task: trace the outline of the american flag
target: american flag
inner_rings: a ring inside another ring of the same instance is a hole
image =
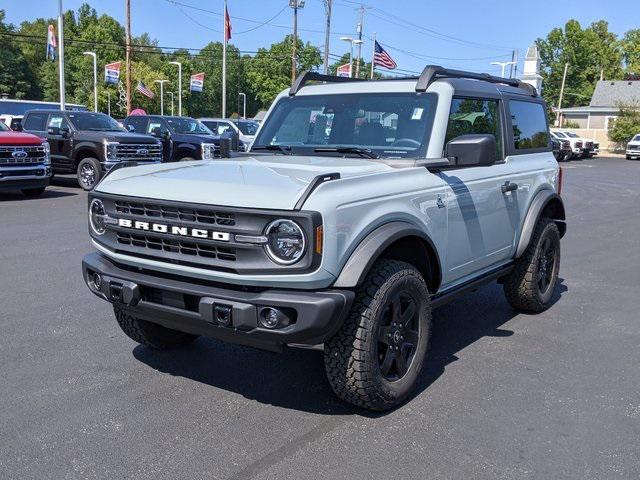
[[[375,41],[374,52],[374,66],[381,66],[386,68],[392,70],[397,68],[397,64],[391,57],[382,47],[377,41]]]
[[[154,98],[154,93],[146,87],[142,81],[139,81],[136,88],[136,91],[149,98],[152,99]]]

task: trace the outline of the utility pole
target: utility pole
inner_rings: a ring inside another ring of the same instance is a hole
[[[63,16],[63,5],[62,0],[59,0],[58,30],[59,32],[59,78],[60,100],[60,108],[64,111],[66,107],[65,92],[65,85],[64,62],[64,47]]]
[[[569,67],[569,63],[565,63],[564,71],[562,80],[561,87],[558,104],[558,110],[560,110],[562,106],[562,102],[563,98],[566,79],[568,67]],[[562,125],[562,115],[560,111],[558,113],[558,126],[561,127]]]
[[[96,53],[91,51],[86,51],[82,54],[93,57],[93,79],[94,101],[94,112],[98,112],[98,104],[97,81],[97,64]]]
[[[159,83],[160,85],[160,101],[161,113],[160,113],[163,117],[164,113],[164,94],[163,87],[164,83],[168,82],[168,80],[164,79],[160,80],[155,80],[155,83]]]
[[[171,96],[171,116],[174,116],[174,92],[171,92],[171,91],[167,93]]]
[[[245,119],[246,119],[246,93],[242,92],[239,92],[238,97],[242,96],[243,100],[243,114],[242,118]]]
[[[111,116],[111,97],[110,92],[111,91],[107,90],[108,104],[108,116]]]
[[[364,42],[362,41],[364,20],[364,16],[365,10],[372,7],[365,7],[362,3],[358,9],[360,16],[359,21],[357,25],[357,31],[359,43],[358,41],[357,46],[357,58],[356,65],[355,78],[359,78],[360,66],[362,56],[361,55],[361,49]]]
[[[126,103],[127,117],[131,112],[131,25],[130,0],[126,0],[126,10],[125,14],[126,18],[126,41],[125,39],[126,47]]]
[[[326,76],[328,73],[328,67],[329,69],[328,61],[330,38],[330,26],[331,20],[332,0],[324,0],[324,3],[326,15],[326,21],[325,40],[324,47],[323,72]]]
[[[516,50],[513,50],[512,53],[511,64],[510,69],[509,78],[513,78],[514,74],[514,65],[516,65]]]
[[[293,84],[295,81],[297,73],[297,51],[296,53],[298,35],[297,32],[297,21],[298,9],[304,8],[305,0],[289,0],[289,5],[293,10],[293,31],[292,54],[291,77],[291,83]]]

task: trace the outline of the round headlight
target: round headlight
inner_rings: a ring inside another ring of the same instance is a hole
[[[103,204],[101,200],[97,199],[93,199],[90,205],[89,210],[89,219],[90,225],[94,233],[101,235],[105,233],[106,229],[105,222],[106,212]]]
[[[280,264],[287,265],[297,262],[304,255],[306,244],[305,236],[301,228],[293,221],[285,219],[280,219],[272,222],[268,225],[265,231],[265,235],[268,240],[266,246],[266,250],[271,259],[275,262]]]

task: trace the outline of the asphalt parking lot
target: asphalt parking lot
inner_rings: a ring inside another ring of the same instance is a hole
[[[568,232],[562,243],[561,283],[553,308],[538,316],[518,314],[509,307],[498,285],[491,285],[436,311],[431,353],[416,396],[399,410],[374,416],[336,401],[325,379],[320,351],[290,349],[279,355],[204,339],[183,350],[161,354],[136,345],[120,331],[107,304],[90,294],[81,277],[80,258],[91,249],[86,228],[86,196],[70,177],[58,179],[40,199],[26,199],[18,195],[0,195],[0,478],[66,478],[349,479],[368,478],[397,479],[530,478],[599,479],[640,478],[640,163],[614,157],[565,163],[565,200],[568,216]]]

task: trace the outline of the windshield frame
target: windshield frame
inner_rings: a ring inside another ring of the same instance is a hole
[[[640,134],[636,134],[631,140],[632,142],[635,141],[640,141]]]
[[[11,131],[10,127],[7,126],[4,122],[5,121],[0,120],[0,131]]]
[[[126,132],[127,130],[123,127],[114,119],[108,115],[100,112],[64,112],[71,127],[77,131],[107,132]],[[88,129],[86,128],[80,128],[76,120],[83,117],[90,117],[92,116],[103,118],[104,117],[108,119],[113,122],[117,128],[115,129],[100,129],[100,130],[93,128]]]
[[[296,102],[312,102],[317,99],[343,97],[382,97],[386,100],[393,98],[422,99],[417,108],[423,108],[424,116],[424,129],[420,146],[412,150],[405,147],[392,147],[388,145],[368,145],[356,143],[324,143],[299,145],[294,143],[281,146],[291,147],[290,154],[308,156],[327,156],[339,158],[350,156],[361,157],[356,153],[347,153],[323,151],[319,152],[313,151],[318,148],[351,148],[369,150],[376,155],[378,160],[395,160],[418,159],[426,158],[438,103],[438,95],[433,92],[356,92],[352,93],[324,94],[289,96],[282,96],[277,100],[258,131],[252,146],[257,148],[278,144],[271,141],[263,141],[280,129],[282,122],[271,130],[270,125],[281,120],[278,115],[289,115],[292,110],[286,104]],[[320,99],[319,104],[324,104]],[[332,122],[336,118],[335,113]]]

